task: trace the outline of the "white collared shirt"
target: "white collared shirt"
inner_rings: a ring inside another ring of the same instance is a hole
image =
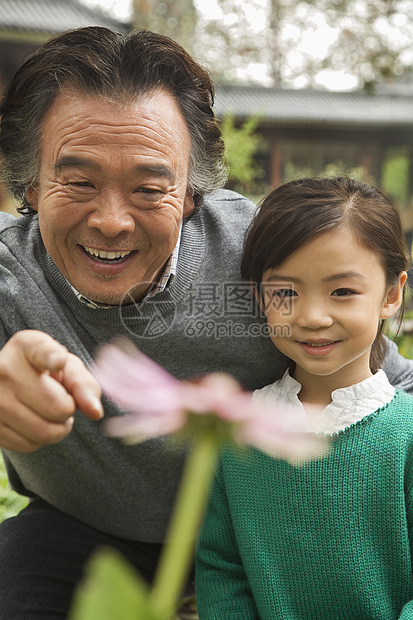
[[[288,408],[288,416],[295,417],[291,421],[291,426],[304,431],[318,432],[328,434],[333,434],[345,429],[380,408],[386,405],[394,398],[395,388],[390,384],[384,371],[380,370],[372,376],[357,384],[347,387],[337,389],[332,392],[332,402],[310,420],[305,413],[304,408],[298,397],[302,385],[292,377],[287,370],[283,377],[274,383],[254,392],[253,399],[268,405],[275,404],[275,401],[288,403],[293,406]]]

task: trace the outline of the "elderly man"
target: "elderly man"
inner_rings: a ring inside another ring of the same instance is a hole
[[[282,359],[274,351],[246,283],[240,282],[239,265],[244,233],[254,207],[239,195],[218,189],[225,180],[222,137],[212,111],[213,91],[208,74],[178,45],[165,37],[142,30],[125,37],[102,28],[88,28],[62,34],[41,47],[18,71],[7,89],[1,107],[0,147],[5,181],[21,204],[21,218],[0,214],[0,441],[12,486],[32,500],[23,513],[0,526],[0,618],[65,618],[85,562],[98,544],[109,544],[121,550],[149,581],[153,575],[179,480],[184,456],[161,439],[130,447],[105,436],[98,421],[103,415],[99,387],[89,370],[97,345],[126,334],[137,346],[180,379],[221,369],[232,374],[250,390],[269,383]],[[387,369],[391,379],[404,389],[412,389],[411,365],[389,347]],[[106,417],[122,413],[104,399]]]

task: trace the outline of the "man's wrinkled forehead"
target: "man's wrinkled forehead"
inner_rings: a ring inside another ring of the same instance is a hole
[[[97,128],[97,136],[103,143],[114,134],[130,134],[132,144],[133,134],[140,131],[148,140],[153,139],[169,143],[175,150],[178,157],[180,147],[185,149],[191,140],[187,124],[174,97],[167,89],[156,89],[135,99],[120,98],[114,101],[95,92],[87,93],[72,86],[66,85],[60,92],[44,117],[41,129],[41,148],[50,149],[50,141],[58,140],[58,133],[62,132],[68,136],[74,135],[80,129],[84,131],[86,140],[87,130]],[[162,174],[166,171],[159,170]]]

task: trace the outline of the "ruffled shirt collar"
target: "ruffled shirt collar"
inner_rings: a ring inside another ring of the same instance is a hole
[[[357,384],[348,387],[336,389],[332,393],[332,402],[323,410],[309,420],[298,397],[302,385],[290,375],[288,369],[283,377],[274,383],[254,392],[253,398],[269,405],[275,401],[287,402],[293,406],[288,408],[290,420],[288,425],[304,431],[318,432],[328,434],[332,434],[344,430],[388,403],[392,400],[395,394],[395,388],[390,384],[384,371],[380,370],[372,376]]]

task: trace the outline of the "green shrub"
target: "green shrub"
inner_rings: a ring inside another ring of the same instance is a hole
[[[3,460],[0,454],[0,522],[16,514],[27,505],[28,499],[20,495],[11,490],[8,481],[4,466]]]

